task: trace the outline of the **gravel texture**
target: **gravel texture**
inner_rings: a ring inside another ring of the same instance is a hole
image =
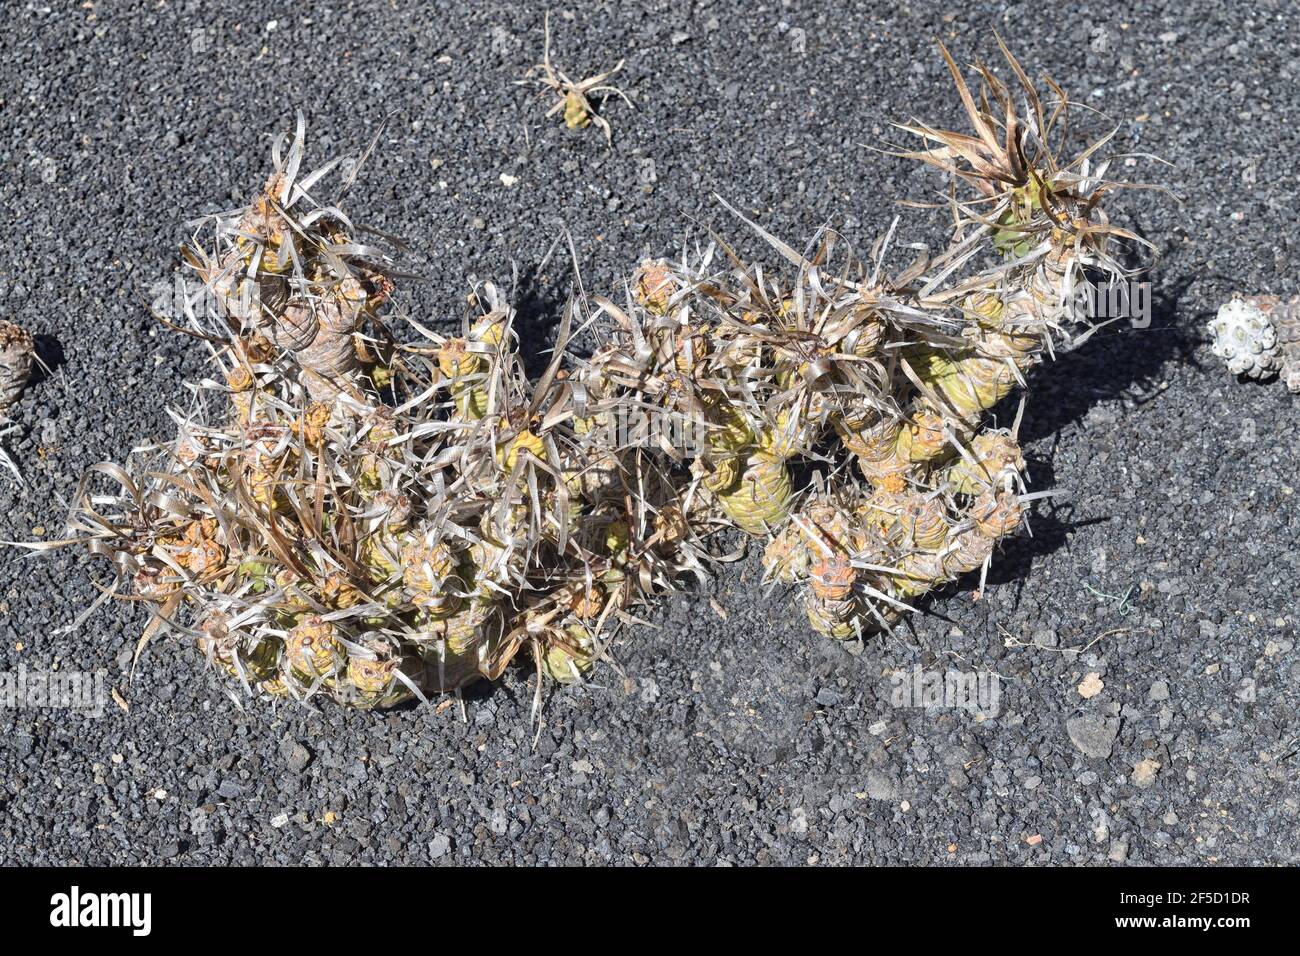
[[[82,468],[171,431],[165,409],[202,367],[203,345],[164,330],[148,316],[149,288],[173,275],[185,217],[235,204],[261,183],[272,134],[304,108],[315,159],[362,146],[396,112],[349,202],[360,219],[412,242],[412,269],[429,280],[405,289],[413,315],[445,328],[458,321],[469,277],[516,280],[527,341],[543,344],[573,275],[559,254],[541,263],[568,227],[589,289],[608,289],[644,254],[661,254],[706,222],[757,254],[759,247],[710,197],[718,191],[788,240],[801,240],[831,218],[864,250],[900,211],[907,240],[941,241],[942,215],[897,208],[898,198],[933,198],[941,180],[911,164],[864,149],[911,115],[952,123],[959,109],[930,36],[941,36],[962,60],[996,57],[995,28],[1034,72],[1045,67],[1080,101],[1115,118],[1115,151],[1158,154],[1175,165],[1119,164],[1125,176],[1169,183],[1182,203],[1147,192],[1120,197],[1114,212],[1159,247],[1151,328],[1113,327],[1036,373],[1023,427],[1035,488],[1060,492],[1037,506],[1032,536],[1009,543],[977,602],[970,584],[941,596],[894,637],[845,647],[812,635],[788,593],[761,593],[755,557],[657,608],[617,649],[626,677],[606,668],[587,686],[547,693],[540,733],[530,720],[532,677],[525,668],[451,706],[369,714],[235,703],[185,640],[158,641],[127,674],[144,613],[127,603],[105,607],[74,634],[55,631],[92,600],[106,569],[74,550],[36,559],[0,549],[0,669],[101,671],[129,709],[110,701],[99,718],[48,709],[0,709],[0,863],[1056,863],[1293,863],[1297,860],[1300,670],[1293,591],[1300,562],[1296,477],[1300,406],[1281,386],[1238,383],[1210,356],[1202,325],[1231,291],[1296,293],[1300,23],[1289,3],[1146,3],[1046,11],[1041,4],[759,4],[719,2],[558,6],[552,16],[556,62],[577,78],[628,59],[620,79],[637,106],[608,105],[616,146],[543,118],[547,101],[512,82],[541,55],[542,8],[393,4],[118,4],[16,4],[0,37],[0,203],[8,237],[0,257],[0,314],[32,328],[53,371],[11,411],[21,430],[2,439],[29,477],[25,489],[0,480],[0,538],[55,537]],[[996,717],[957,708],[900,706],[892,673],[994,670],[1001,688]]]

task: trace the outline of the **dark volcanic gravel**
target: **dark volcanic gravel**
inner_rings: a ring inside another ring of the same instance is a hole
[[[942,183],[933,173],[863,148],[912,115],[953,123],[959,110],[931,36],[942,36],[961,60],[996,57],[996,28],[1032,70],[1047,69],[1081,102],[1116,119],[1115,151],[1158,154],[1175,165],[1118,163],[1122,175],[1169,183],[1183,201],[1135,192],[1114,209],[1161,250],[1150,329],[1112,328],[1036,373],[1024,423],[1035,488],[1060,492],[1038,505],[1032,536],[1008,545],[978,602],[969,585],[940,597],[895,637],[848,648],[813,636],[787,593],[761,594],[754,556],[709,587],[671,598],[618,648],[626,679],[606,668],[588,686],[549,692],[535,745],[527,669],[453,707],[371,714],[238,704],[181,639],[157,642],[127,675],[144,612],[123,603],[103,608],[73,634],[56,632],[92,600],[107,570],[75,550],[35,558],[0,549],[0,670],[101,670],[126,703],[93,718],[47,709],[0,709],[0,863],[1079,863],[1280,863],[1297,861],[1300,669],[1295,610],[1299,404],[1280,387],[1237,383],[1210,355],[1201,327],[1232,289],[1295,294],[1300,21],[1290,3],[1095,5],[1065,13],[1032,3],[794,4],[588,4],[554,10],[555,60],[577,78],[628,59],[621,79],[637,106],[608,105],[616,146],[543,118],[546,102],[513,82],[541,55],[542,9],[396,4],[124,4],[15,3],[0,39],[0,203],[7,237],[0,258],[0,314],[32,328],[53,371],[12,410],[21,430],[2,440],[29,477],[25,489],[0,479],[0,539],[54,538],[82,468],[171,433],[166,408],[202,369],[203,345],[164,330],[148,316],[149,288],[173,275],[184,218],[238,203],[262,182],[272,134],[305,109],[313,159],[365,145],[389,111],[397,111],[350,201],[357,218],[412,242],[411,314],[443,328],[459,320],[469,277],[517,278],[522,328],[530,344],[544,344],[572,275],[559,254],[538,268],[565,226],[574,236],[588,289],[608,289],[642,255],[669,252],[697,222],[716,226],[754,255],[761,249],[710,197],[720,192],[784,238],[800,241],[831,218],[864,250],[908,197],[931,198]],[[993,669],[1001,678],[998,716],[895,706],[893,672]],[[941,215],[902,209],[904,239],[941,241]]]

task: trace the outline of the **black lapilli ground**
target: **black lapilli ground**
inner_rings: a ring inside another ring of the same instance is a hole
[[[1202,325],[1232,290],[1295,294],[1299,22],[1287,3],[1138,3],[1075,8],[1066,22],[1027,4],[752,4],[588,4],[552,10],[555,61],[576,79],[628,60],[618,79],[637,105],[608,104],[616,145],[542,117],[549,102],[514,82],[542,55],[540,6],[339,4],[316,16],[298,4],[29,4],[10,15],[0,45],[0,203],[7,235],[0,261],[0,314],[32,328],[53,371],[11,411],[21,430],[4,440],[29,482],[0,484],[0,539],[55,537],[81,470],[171,433],[166,409],[202,368],[203,349],[150,318],[148,289],[174,274],[183,219],[242,202],[267,170],[270,138],[304,108],[315,158],[362,146],[394,114],[349,201],[359,220],[409,240],[420,281],[404,291],[413,316],[444,329],[459,321],[470,279],[518,280],[524,336],[540,349],[573,276],[562,254],[541,263],[565,228],[573,237],[589,289],[611,289],[641,256],[664,254],[705,223],[760,251],[711,197],[717,192],[791,242],[831,220],[864,251],[898,214],[907,240],[942,241],[942,217],[895,204],[936,194],[935,175],[862,145],[902,139],[888,124],[914,117],[956,123],[960,110],[931,37],[941,37],[961,61],[996,58],[995,29],[1033,71],[1043,69],[1118,125],[1115,151],[1161,155],[1117,171],[1169,184],[1181,202],[1144,192],[1121,198],[1115,213],[1159,248],[1150,328],[1111,327],[1034,375],[1023,428],[1035,488],[1060,492],[1037,506],[1032,536],[1008,543],[977,602],[969,584],[940,596],[894,636],[847,647],[812,635],[789,593],[761,589],[755,557],[664,603],[617,648],[625,677],[606,668],[589,685],[549,692],[535,745],[528,671],[469,693],[464,709],[408,708],[377,714],[236,703],[185,641],[158,642],[127,675],[144,612],[109,604],[73,634],[56,632],[93,599],[106,570],[74,550],[35,558],[0,548],[0,669],[100,670],[127,703],[93,719],[56,711],[0,708],[0,863],[508,862],[731,863],[1295,863],[1300,666],[1296,645],[1298,403],[1280,387],[1238,383],[1210,356]],[[997,717],[897,705],[893,678],[917,668],[996,671],[1001,692]]]

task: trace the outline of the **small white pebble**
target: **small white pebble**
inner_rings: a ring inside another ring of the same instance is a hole
[[[1089,699],[1095,696],[1101,692],[1104,686],[1099,674],[1095,672],[1090,672],[1078,686],[1077,690],[1081,697]]]

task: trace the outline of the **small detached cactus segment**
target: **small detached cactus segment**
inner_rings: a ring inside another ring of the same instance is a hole
[[[1300,295],[1285,302],[1277,296],[1235,296],[1220,308],[1216,316],[1207,326],[1213,340],[1212,352],[1224,361],[1231,373],[1254,379],[1268,379],[1278,373],[1290,392],[1300,393]]]
[[[608,145],[612,145],[612,126],[597,110],[593,98],[602,102],[615,95],[630,107],[632,103],[626,94],[609,81],[623,69],[624,61],[620,60],[610,69],[575,82],[562,70],[556,67],[551,58],[551,40],[548,12],[544,19],[543,60],[528,70],[520,84],[538,84],[556,98],[546,114],[547,118],[561,114],[566,127],[571,130],[583,130],[594,122],[604,134]]]

